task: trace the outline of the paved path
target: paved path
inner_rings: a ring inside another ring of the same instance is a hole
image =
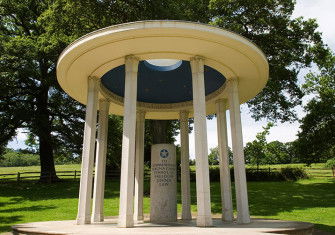
[[[162,224],[154,224],[146,222],[137,223],[134,228],[117,228],[117,218],[108,218],[105,222],[86,225],[76,225],[74,220],[64,221],[57,221],[39,222],[16,225],[14,228],[15,231],[27,234],[57,234],[86,235],[90,234],[101,235],[120,235],[118,234],[127,235],[135,234],[140,235],[144,234],[163,235],[201,235],[232,234],[251,234],[270,233],[274,234],[278,233],[285,234],[312,234],[313,228],[313,224],[300,222],[260,219],[252,219],[252,223],[242,225],[235,223],[231,223],[223,222],[219,219],[213,219],[213,227],[202,228],[196,226],[195,220],[184,222],[180,220],[176,223]]]

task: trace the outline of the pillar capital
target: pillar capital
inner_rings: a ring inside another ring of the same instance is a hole
[[[221,111],[222,108],[222,111],[228,110],[229,105],[228,104],[228,99],[224,99],[220,98],[221,99],[217,99],[215,102],[217,109],[216,115],[218,115],[218,112]]]
[[[227,80],[227,85],[229,86],[230,90],[232,90],[238,87],[239,81],[239,79],[237,78],[234,78]]]
[[[110,102],[111,101],[107,98],[103,96],[104,97],[99,98],[99,104],[105,104]]]
[[[188,121],[189,117],[189,111],[185,110],[181,110],[179,114],[180,118],[180,121]]]
[[[137,57],[133,55],[127,55],[125,58],[125,68],[126,72],[133,72],[137,73],[138,69],[138,64],[140,59]]]
[[[195,56],[190,58],[191,69],[193,74],[196,73],[203,73],[204,71],[204,64],[205,58],[200,56]]]
[[[96,76],[88,76],[88,79],[94,81],[95,82],[99,82],[100,80],[100,78]]]
[[[202,62],[206,59],[202,56],[197,55],[195,56],[190,58],[190,61],[202,61]]]
[[[145,120],[146,111],[144,110],[137,110],[137,117],[141,120]]]

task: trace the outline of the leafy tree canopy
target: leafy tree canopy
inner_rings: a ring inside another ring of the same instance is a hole
[[[314,57],[311,49],[313,45],[320,45],[321,49],[323,45],[320,33],[316,31],[318,26],[315,19],[303,19],[302,17],[294,19],[291,18],[295,5],[295,0],[210,0],[209,5],[212,21],[211,23],[238,33],[251,40],[262,49],[268,59],[270,68],[270,77],[267,85],[258,96],[247,103],[252,112],[252,116],[257,120],[265,117],[271,120],[291,121],[296,119],[296,114],[293,109],[295,106],[300,105],[303,94],[297,83],[297,76],[301,68],[310,66]]]
[[[298,134],[297,149],[298,147],[299,156],[302,161],[308,164],[318,162],[322,162],[335,157],[335,78],[335,55],[329,51],[322,48],[315,47],[314,49],[316,57],[318,57],[316,61],[320,71],[316,73],[309,73],[306,77],[306,81],[303,87],[307,94],[313,95],[313,98],[305,105],[306,116],[300,120],[301,125],[300,128],[301,130]]]

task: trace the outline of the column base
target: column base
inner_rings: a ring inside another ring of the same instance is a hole
[[[104,216],[101,214],[93,214],[91,221],[94,222],[103,222],[104,220]]]
[[[123,228],[129,228],[134,226],[134,220],[133,215],[127,215],[126,217],[120,218],[119,219],[118,223],[118,227]]]
[[[198,227],[209,227],[213,226],[212,219],[210,216],[197,216],[196,222]]]
[[[181,218],[183,220],[192,220],[192,216],[190,212],[189,211],[186,213],[182,213]]]
[[[240,224],[249,224],[251,222],[250,217],[241,218],[237,217],[237,223]]]
[[[137,221],[143,221],[144,220],[144,216],[142,215],[137,215],[139,216],[134,216],[134,220]]]
[[[230,210],[223,210],[222,213],[222,221],[226,221],[229,222],[233,221],[234,215],[233,217],[233,212]]]
[[[85,218],[83,217],[77,217],[76,221],[77,225],[91,224],[91,221],[90,216],[86,216]]]

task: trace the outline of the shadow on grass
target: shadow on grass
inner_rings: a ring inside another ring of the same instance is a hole
[[[10,213],[24,211],[40,211],[49,209],[53,209],[57,207],[55,206],[31,206],[29,207],[22,207],[6,209],[2,210],[0,208],[0,213]]]
[[[3,207],[9,204],[14,204],[19,203],[26,200],[33,201],[53,199],[63,199],[78,198],[79,192],[79,180],[63,180],[63,181],[51,184],[47,184],[37,183],[33,181],[28,181],[16,182],[10,181],[4,182],[0,182],[0,197],[8,197],[11,199],[7,202],[0,202],[0,206]],[[110,197],[119,197],[119,182],[113,182],[106,180],[106,189],[105,193],[107,198]]]
[[[326,180],[322,182],[312,181],[305,184],[294,182],[248,182],[248,192],[250,207],[250,212],[252,216],[262,217],[263,216],[275,216],[283,212],[291,212],[295,210],[306,210],[309,214],[308,209],[315,208],[330,208],[335,206],[335,180]],[[51,184],[41,184],[30,181],[22,182],[14,182],[0,183],[0,197],[11,198],[6,202],[0,202],[1,209],[0,212],[9,214],[14,211],[27,210],[35,211],[53,209],[53,208],[35,206],[11,209],[5,206],[12,204],[11,207],[27,200],[31,201],[35,201],[53,199],[65,199],[78,198],[79,184],[79,180],[69,180]],[[220,182],[213,182],[211,185],[211,191],[212,213],[221,213]],[[119,182],[115,180],[111,181],[107,179],[106,183],[105,198],[110,199],[119,197]],[[196,194],[195,183],[191,182],[192,205],[196,205]],[[330,231],[335,231],[334,227],[322,224],[317,224],[318,228]],[[4,217],[9,219],[8,224],[18,223],[19,218]],[[145,192],[149,192],[149,182],[145,182]],[[180,184],[178,184],[178,203],[180,203]],[[235,204],[235,191],[232,187],[234,206]]]
[[[317,207],[334,207],[335,203],[335,180],[329,180],[323,183],[312,183],[304,184],[293,182],[248,182],[248,192],[251,216],[269,216],[277,214],[284,211],[289,212],[296,209],[303,209]],[[19,183],[14,182],[0,183],[0,197],[9,197],[8,202],[0,202],[1,209],[9,204],[17,204],[27,200],[32,201],[55,199],[63,199],[78,198],[79,186],[79,181],[70,180],[52,184],[45,184],[33,183],[28,181]],[[212,213],[221,213],[221,208],[220,187],[219,182],[211,182],[211,191]],[[114,198],[119,197],[119,182],[106,180],[105,198]],[[195,183],[191,182],[192,205],[196,205],[196,194]],[[180,184],[178,184],[178,203],[180,203]],[[145,191],[149,191],[149,182],[145,182]],[[235,203],[235,191],[232,187],[234,205]],[[43,208],[35,207],[36,211]]]
[[[325,231],[332,231],[332,233],[328,232],[330,233],[318,233],[316,234],[324,235],[328,235],[332,234],[334,235],[335,233],[335,226],[331,226],[323,224],[318,224],[314,223],[316,229],[317,228],[318,230],[322,230],[322,232]]]
[[[22,216],[10,216],[2,217],[1,215],[0,220],[0,225],[1,223],[0,229],[0,233],[3,232],[10,231],[11,229],[10,223],[11,224],[12,224],[16,223],[21,220]]]
[[[276,215],[281,212],[289,212],[298,209],[304,209],[317,207],[321,207],[325,208],[330,207],[334,207],[335,203],[335,181],[329,180],[328,182],[322,183],[316,183],[302,184],[294,182],[248,182],[248,192],[251,216],[267,216]],[[212,213],[221,213],[221,203],[219,183],[214,182],[211,187]],[[233,187],[233,200],[235,205],[235,192]]]

